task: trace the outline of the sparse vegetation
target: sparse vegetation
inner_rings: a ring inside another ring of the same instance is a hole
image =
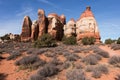
[[[82,39],[82,44],[85,45],[91,45],[95,43],[95,38],[93,37],[86,37]]]
[[[109,63],[115,66],[120,67],[120,56],[113,56],[109,59]]]
[[[45,65],[42,69],[37,72],[38,74],[44,77],[49,77],[55,75],[59,72],[59,69],[55,66],[51,64],[47,65]]]
[[[37,74],[35,74],[29,77],[31,78],[28,80],[46,80],[44,77]]]
[[[111,44],[111,49],[116,50],[120,50],[120,44]]]
[[[109,38],[110,39],[106,39],[105,42],[105,44],[110,44],[115,43],[116,40],[113,40]]]
[[[12,54],[11,52],[9,57],[7,57],[7,60],[11,60],[15,59],[20,56],[21,56],[21,53],[18,51],[12,51]]]
[[[49,34],[44,34],[41,38],[34,42],[34,47],[38,48],[49,47],[55,47],[56,46],[56,42],[54,38]]]
[[[67,80],[88,80],[87,77],[86,77],[84,72],[80,69],[75,69],[68,71],[66,74],[66,76]]]
[[[64,36],[62,40],[63,44],[70,45],[76,45],[77,44],[76,37],[72,36],[70,37],[66,37]]]
[[[84,62],[89,65],[95,65],[99,62],[98,61],[96,57],[92,55],[89,55],[85,57],[81,60]]]
[[[105,65],[98,65],[93,69],[92,76],[95,78],[99,78],[103,75],[101,74],[108,74],[109,70],[108,69]]]
[[[120,36],[117,41],[117,44],[120,44]]]
[[[46,62],[42,60],[37,56],[33,55],[29,56],[26,56],[15,62],[15,65],[17,65],[21,67],[23,69],[28,69],[28,68],[32,69],[36,69],[40,66],[44,66],[44,65]]]

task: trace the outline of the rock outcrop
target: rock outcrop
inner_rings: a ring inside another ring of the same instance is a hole
[[[96,39],[96,43],[100,43],[100,37],[97,23],[92,12],[90,7],[86,7],[86,10],[82,13],[80,17],[76,23],[76,29],[77,39],[78,41],[85,37],[94,37]]]
[[[31,40],[34,41],[38,39],[39,29],[39,27],[36,19],[35,21],[33,21],[31,28]]]
[[[45,15],[45,11],[41,9],[39,9],[38,12],[38,20],[39,32],[38,37],[40,38],[43,34],[47,33],[47,20]]]
[[[65,23],[66,23],[66,20],[64,19],[66,19],[64,15],[60,16],[56,15],[58,14],[52,13],[48,15],[48,19],[49,23],[48,28],[48,33],[52,35],[55,39],[60,41],[60,39],[61,41],[64,34],[63,32],[64,32],[63,28]]]
[[[38,20],[33,21],[33,25],[32,22],[28,16],[25,16],[24,19],[22,29],[21,37],[21,41],[27,41],[31,40],[34,41],[40,38],[43,34],[48,33],[52,35],[55,39],[61,41],[64,35],[67,37],[69,37],[73,35],[74,36],[76,36],[78,42],[82,40],[82,38],[87,37],[94,37],[96,39],[96,43],[100,43],[100,36],[96,20],[95,19],[90,7],[87,7],[85,11],[81,14],[80,18],[76,21],[72,18],[66,25],[66,18],[63,14],[60,16],[55,13],[53,13],[49,14],[46,18],[45,13],[45,11],[41,9],[38,10]]]
[[[67,37],[69,37],[76,34],[76,24],[74,19],[73,18],[69,20],[71,21],[68,21],[66,25],[64,27],[64,35]]]
[[[32,22],[29,16],[25,16],[23,21],[22,30],[21,37],[21,41],[29,41],[31,37],[31,28]]]

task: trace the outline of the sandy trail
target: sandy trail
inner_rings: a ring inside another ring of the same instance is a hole
[[[106,51],[111,55],[109,56],[113,56],[116,55],[117,57],[117,55],[120,56],[120,50],[113,50],[109,47],[107,45],[105,46],[100,46],[99,48],[105,51]]]

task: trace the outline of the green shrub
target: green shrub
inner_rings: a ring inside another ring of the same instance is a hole
[[[76,39],[77,38],[73,36],[69,37],[65,37],[65,35],[62,40],[63,44],[70,45],[75,45],[77,43]]]
[[[56,42],[54,38],[49,34],[44,34],[41,38],[34,42],[34,47],[40,48],[45,47],[52,47],[56,46]]]
[[[117,41],[117,44],[120,44],[120,36]]]
[[[95,38],[93,37],[84,37],[82,40],[82,44],[85,45],[91,45],[95,43]]]
[[[105,44],[111,44],[115,42],[115,40],[113,40],[109,38],[110,39],[106,39],[105,42]]]

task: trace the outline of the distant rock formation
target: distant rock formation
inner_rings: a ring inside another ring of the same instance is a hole
[[[22,29],[21,37],[21,41],[30,41],[28,40],[34,41],[40,38],[43,34],[48,33],[51,35],[57,40],[61,41],[64,35],[68,37],[73,36],[71,35],[76,36],[78,42],[82,40],[82,38],[87,37],[94,37],[96,39],[96,43],[100,43],[100,36],[96,20],[95,19],[90,7],[86,7],[86,10],[81,14],[80,18],[76,21],[72,18],[66,25],[66,19],[65,15],[61,14],[63,15],[60,16],[55,13],[50,13],[46,18],[45,11],[41,9],[38,9],[38,20],[33,21],[33,24],[32,22],[28,16],[25,16],[24,19]]]
[[[97,23],[92,12],[90,7],[86,7],[86,10],[82,13],[80,17],[76,23],[76,29],[77,39],[78,41],[85,37],[94,37],[96,39],[96,43],[100,43],[100,37]]]
[[[29,16],[25,16],[23,21],[22,30],[21,37],[21,41],[29,41],[31,37],[31,28],[32,22]]]

